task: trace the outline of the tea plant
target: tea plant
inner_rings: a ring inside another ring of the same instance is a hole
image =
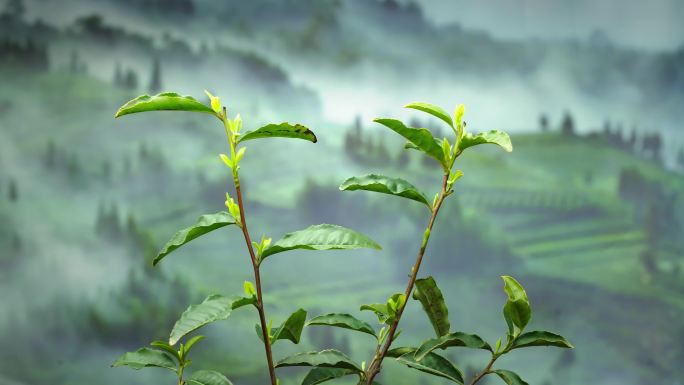
[[[380,249],[379,245],[365,235],[340,226],[324,224],[287,234],[273,245],[270,238],[262,237],[259,242],[253,242],[247,226],[239,176],[239,164],[245,153],[243,142],[254,139],[277,137],[303,139],[316,143],[316,136],[306,127],[287,123],[270,124],[253,131],[241,132],[242,122],[239,115],[229,120],[226,108],[221,106],[219,99],[208,93],[212,107],[204,105],[193,98],[166,92],[152,97],[145,95],[133,100],[121,107],[116,116],[148,111],[171,110],[202,112],[215,116],[223,123],[228,140],[230,155],[220,154],[221,158],[231,171],[238,203],[227,194],[226,206],[228,211],[201,216],[196,224],[176,233],[153,261],[155,265],[177,248],[200,236],[224,226],[235,225],[241,230],[252,262],[255,283],[245,282],[243,296],[232,298],[216,294],[209,296],[202,304],[190,306],[173,327],[168,341],[156,341],[138,351],[124,354],[113,365],[136,368],[157,367],[169,369],[177,374],[179,385],[225,385],[231,383],[223,374],[213,371],[199,370],[184,378],[184,370],[191,362],[188,355],[193,345],[204,337],[199,335],[186,339],[188,334],[214,321],[227,319],[232,311],[245,306],[254,306],[258,314],[257,336],[263,343],[271,384],[278,385],[275,368],[293,366],[313,367],[300,384],[313,385],[350,375],[358,376],[358,384],[373,385],[385,358],[390,358],[408,367],[461,384],[466,383],[462,372],[456,365],[435,351],[455,347],[487,350],[491,356],[489,362],[469,383],[474,385],[487,375],[494,374],[510,385],[527,385],[515,372],[493,367],[498,358],[516,349],[535,346],[573,347],[563,336],[544,331],[524,331],[531,317],[531,309],[526,292],[514,278],[503,275],[504,291],[508,298],[502,311],[508,329],[505,335],[505,344],[500,338],[493,347],[476,334],[452,331],[444,298],[433,277],[418,278],[420,269],[435,221],[444,202],[454,192],[453,187],[464,174],[454,168],[455,161],[466,149],[481,144],[495,144],[509,152],[513,150],[509,136],[504,132],[494,130],[478,134],[467,133],[463,105],[458,106],[453,117],[439,107],[425,103],[413,103],[406,106],[433,115],[449,125],[454,135],[453,139],[436,139],[426,128],[412,128],[395,119],[378,119],[374,120],[407,139],[406,148],[420,151],[437,160],[443,176],[439,191],[431,201],[413,185],[404,179],[373,174],[347,179],[339,188],[345,191],[363,190],[397,196],[421,203],[429,212],[428,222],[404,293],[393,293],[386,302],[360,305],[360,311],[373,311],[382,326],[379,330],[350,314],[334,313],[317,316],[308,320],[304,309],[297,310],[278,327],[272,327],[265,314],[260,273],[261,263],[269,256],[289,250],[325,250],[367,248]],[[288,340],[297,344],[304,328],[314,326],[338,327],[367,334],[373,338],[376,348],[367,366],[364,360],[361,365],[337,349],[292,354],[274,363],[271,348],[278,340]],[[416,347],[393,347],[401,332],[398,327],[409,297],[420,302],[437,335]]]

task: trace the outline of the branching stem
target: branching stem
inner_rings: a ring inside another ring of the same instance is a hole
[[[499,355],[497,354],[493,354],[488,364],[483,371],[478,374],[471,382],[470,385],[474,385],[479,382],[482,378],[491,373],[491,369],[495,361],[498,359]]]
[[[394,321],[391,325],[383,347],[375,356],[368,368],[365,380],[365,385],[371,385],[376,375],[380,372],[382,362],[392,344],[394,338],[403,312],[407,304],[414,287],[432,229],[437,216],[444,200],[449,194],[447,187],[449,176],[448,171],[444,176],[440,193],[432,209],[431,214],[419,252],[415,262],[411,270],[411,274],[405,292],[405,300],[403,304],[398,310]]]
[[[235,177],[235,186],[241,220],[241,229],[251,258],[254,274],[255,284],[257,295],[257,308],[259,315],[261,329],[268,366],[271,383],[271,385],[276,385],[277,381],[273,362],[271,344],[268,332],[263,300],[259,266],[259,262],[254,251],[246,220],[241,189],[236,172]]]
[[[277,379],[273,362],[271,343],[268,331],[263,299],[260,272],[260,262],[254,250],[247,224],[238,172],[238,162],[235,161],[232,171],[233,180],[236,192],[240,216],[239,225],[242,231],[245,242],[249,252],[253,268],[257,300],[256,306],[258,311],[260,321],[260,325],[269,372],[271,385],[277,385]],[[227,118],[227,112],[224,106],[221,118],[225,127],[228,138],[232,160],[236,160],[236,154],[235,150],[236,144],[236,136],[233,132]]]

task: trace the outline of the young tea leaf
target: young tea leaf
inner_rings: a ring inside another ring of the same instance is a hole
[[[429,277],[422,279],[417,279],[415,283],[415,288],[413,294],[413,298],[421,302],[422,306],[430,321],[438,337],[448,334],[450,329],[450,323],[448,317],[448,310],[441,292],[436,283],[433,277]]]
[[[406,105],[405,108],[410,108],[422,111],[434,116],[440,119],[446,123],[453,128],[454,124],[449,114],[440,107],[432,104],[420,102],[415,102]]]
[[[430,374],[450,380],[459,384],[463,384],[464,382],[462,372],[449,360],[435,353],[428,353],[421,361],[417,361],[414,355],[416,350],[416,349],[411,348],[404,354],[396,358],[396,361],[414,369]]]
[[[316,385],[330,380],[357,373],[353,370],[347,369],[319,367],[311,369],[303,380],[301,385]]]
[[[375,304],[365,304],[361,305],[360,310],[363,311],[367,310],[372,311],[377,315],[378,319],[381,324],[391,324],[392,322],[389,312],[387,304],[382,304],[379,303]]]
[[[157,264],[170,253],[189,242],[201,236],[219,228],[236,223],[233,217],[227,212],[222,211],[215,214],[209,214],[200,216],[194,225],[179,231],[165,245],[153,261],[153,265]]]
[[[458,332],[451,333],[438,338],[427,340],[419,347],[415,353],[415,357],[417,361],[421,361],[425,356],[434,350],[441,348],[442,349],[449,347],[463,347],[486,350],[491,352],[492,350],[489,344],[480,337],[474,334],[470,334]]]
[[[382,249],[377,243],[363,234],[341,226],[326,224],[321,224],[312,226],[306,229],[287,234],[281,239],[263,251],[261,258],[262,260],[274,254],[295,249],[312,250],[356,249],[361,248]]]
[[[307,312],[302,309],[300,309],[295,312],[279,327],[272,329],[272,344],[279,340],[289,340],[295,344],[299,343],[302,331],[305,325]]]
[[[509,135],[505,132],[497,130],[491,130],[491,131],[474,135],[470,133],[466,133],[461,140],[459,144],[459,150],[461,152],[467,148],[477,145],[484,144],[496,144],[508,152],[512,152],[513,148]]]
[[[565,348],[574,348],[572,344],[563,337],[559,335],[545,331],[530,331],[519,336],[515,339],[510,349],[538,346],[551,346]]]
[[[403,122],[393,119],[375,119],[374,121],[387,127],[402,136],[410,142],[418,149],[438,160],[442,165],[446,167],[445,161],[442,150],[441,142],[435,139],[431,132],[425,128],[412,128],[405,126]]]
[[[177,370],[176,363],[172,357],[165,352],[148,348],[141,348],[134,352],[130,352],[126,353],[117,359],[112,365],[112,367],[127,366],[131,367],[133,369],[138,370],[147,367],[155,367],[164,368],[176,372]]]
[[[333,349],[329,349],[318,352],[307,352],[295,354],[287,357],[279,361],[274,367],[301,366],[305,366],[322,367],[344,369],[347,369],[358,373],[362,372],[361,368],[342,352]]]
[[[231,381],[230,381],[222,374],[218,372],[209,370],[200,370],[193,373],[186,381],[188,385],[232,385]]]
[[[209,107],[189,96],[183,96],[176,93],[167,92],[158,94],[154,96],[142,95],[126,103],[116,112],[115,117],[119,117],[124,115],[141,112],[154,111],[180,111],[201,112],[215,115],[215,112]]]
[[[352,177],[346,180],[338,189],[345,191],[363,190],[377,192],[401,197],[413,200],[424,204],[430,209],[430,205],[425,195],[409,182],[403,179],[384,176],[382,175],[369,174],[361,177]]]
[[[170,335],[169,344],[174,345],[183,337],[189,333],[217,320],[223,320],[229,317],[233,307],[234,300],[218,294],[208,296],[201,304],[191,306],[182,314],[180,318],[175,324]]]
[[[197,335],[189,339],[183,346],[183,354],[184,358],[190,351],[194,345],[195,344],[201,340],[205,338],[205,337],[201,335]]]
[[[332,313],[315,317],[306,323],[311,326],[317,325],[332,326],[358,331],[369,334],[377,338],[376,334],[372,327],[367,323],[356,318],[349,314],[342,314]]]
[[[293,125],[285,122],[278,124],[269,124],[253,131],[248,131],[239,136],[237,143],[239,143],[250,140],[262,138],[272,138],[276,137],[301,139],[310,141],[316,143],[317,139],[314,133],[305,126],[298,124]]]
[[[180,355],[178,351],[166,342],[164,341],[154,341],[150,343],[150,345],[155,347],[155,348],[163,350],[170,354],[177,359],[180,359]]]
[[[491,371],[496,374],[508,385],[530,385],[523,380],[515,373],[507,370],[498,369]]]
[[[527,295],[522,286],[513,278],[509,276],[502,276],[504,283],[504,292],[508,295],[508,299],[504,307],[503,313],[509,329],[509,334],[515,336],[519,335],[528,323],[531,317],[531,309]]]

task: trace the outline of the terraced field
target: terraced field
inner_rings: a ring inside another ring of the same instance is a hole
[[[546,276],[553,276],[596,285],[615,290],[622,288],[621,280],[638,278],[644,273],[639,258],[645,247],[645,236],[643,230],[633,222],[628,209],[616,210],[614,205],[603,205],[602,198],[580,192],[561,192],[532,190],[528,191],[508,191],[496,190],[488,192],[468,189],[460,194],[461,202],[484,213],[510,245],[513,253],[522,258],[531,272]]]

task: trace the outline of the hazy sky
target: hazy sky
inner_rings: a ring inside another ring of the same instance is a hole
[[[489,0],[471,1],[461,0],[415,0],[423,5],[426,15],[437,23],[446,23],[456,21],[464,26],[488,31],[495,36],[511,38],[538,37],[545,38],[585,38],[598,28],[603,29],[615,43],[627,46],[651,49],[673,49],[684,45],[684,0]]]

